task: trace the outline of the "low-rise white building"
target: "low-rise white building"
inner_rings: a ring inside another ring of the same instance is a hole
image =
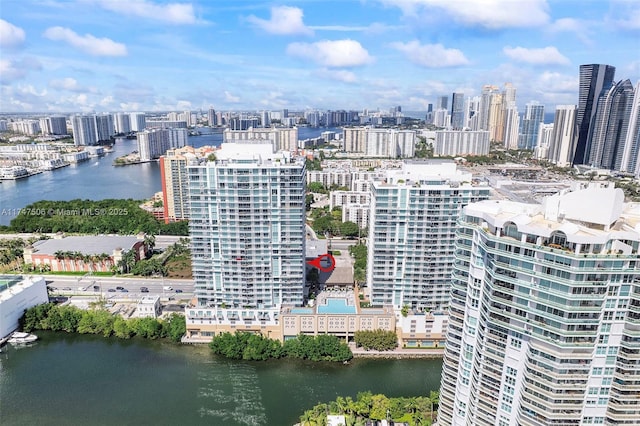
[[[34,306],[48,302],[48,296],[46,287],[46,283],[43,277],[28,277],[9,275],[0,275],[0,338],[6,337],[18,328],[18,322],[26,310]]]
[[[157,318],[161,313],[160,296],[143,296],[138,302],[136,306],[136,315],[141,318],[146,317]]]

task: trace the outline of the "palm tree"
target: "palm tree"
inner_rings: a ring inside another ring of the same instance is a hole
[[[433,423],[434,415],[434,407],[438,408],[439,402],[439,391],[430,391],[430,395],[429,395],[428,399],[431,405],[431,413],[430,411],[431,416],[431,420]]]
[[[145,250],[145,254],[149,254],[151,251],[152,253],[155,246],[155,236],[151,234],[145,234],[144,240]]]
[[[60,265],[60,261],[62,261],[62,270],[65,271],[66,271],[66,262],[64,261],[65,257],[65,252],[61,251],[63,250],[59,250],[54,253],[54,255],[55,257],[58,262],[58,265]]]

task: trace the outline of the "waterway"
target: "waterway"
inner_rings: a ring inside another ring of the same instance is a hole
[[[137,150],[136,140],[124,139],[117,139],[113,147],[113,152],[100,157],[52,171],[48,171],[23,179],[12,181],[1,181],[0,186],[0,225],[8,225],[20,210],[31,203],[41,200],[103,199],[116,198],[148,199],[155,193],[161,191],[160,170],[157,162],[117,167],[113,166],[114,159]],[[198,136],[189,137],[189,144],[195,147],[207,145],[218,146],[222,143],[222,133],[211,133]],[[335,128],[299,128],[299,140],[320,136],[322,131],[341,131]],[[208,132],[209,128],[202,128],[202,132]]]
[[[428,395],[430,390],[438,390],[442,363],[440,359],[402,359],[398,360],[362,359],[353,360],[349,365],[276,360],[261,362],[231,361],[213,356],[206,346],[184,346],[154,341],[106,339],[98,336],[70,335],[63,333],[39,332],[40,340],[33,346],[17,349],[5,345],[0,356],[0,422],[3,426],[26,425],[138,425],[143,424],[166,425],[275,425],[290,426],[297,422],[302,412],[320,402],[329,402],[339,395],[356,397],[357,392],[368,390],[392,396],[409,396]]]

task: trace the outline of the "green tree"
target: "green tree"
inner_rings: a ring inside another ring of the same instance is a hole
[[[349,221],[345,222],[340,224],[340,231],[343,236],[348,237],[357,237],[359,234],[360,230],[359,226],[356,223]]]
[[[328,192],[326,188],[322,183],[318,182],[312,182],[307,185],[307,190],[308,192],[317,193],[326,193]]]
[[[113,323],[113,331],[115,336],[122,339],[127,339],[132,338],[133,332],[129,326],[128,322],[121,317],[117,317]]]
[[[398,339],[397,335],[394,331],[382,330],[362,330],[354,332],[354,341],[357,347],[362,347],[368,350],[386,351],[395,349],[398,345]]]
[[[186,318],[182,315],[176,313],[172,313],[163,323],[163,335],[167,337],[172,341],[176,342],[180,342],[182,337],[186,334]]]

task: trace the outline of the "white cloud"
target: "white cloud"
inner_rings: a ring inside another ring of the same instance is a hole
[[[187,3],[179,3],[157,4],[151,1],[145,0],[97,0],[96,2],[105,9],[124,15],[144,18],[152,20],[156,20],[173,24],[192,24],[197,22],[194,12],[193,4]]]
[[[84,89],[79,86],[77,80],[72,78],[68,77],[63,79],[54,79],[49,82],[49,87],[55,89],[59,89],[72,91],[77,92],[84,91]]]
[[[271,7],[271,18],[267,20],[259,18],[253,15],[247,17],[247,21],[253,24],[257,27],[271,34],[286,35],[313,35],[313,31],[303,23],[303,13],[302,9],[296,7],[282,6]]]
[[[465,25],[479,26],[492,29],[515,27],[536,27],[547,23],[549,19],[547,0],[460,0],[379,0],[384,4],[391,6],[399,7],[405,15],[416,15],[420,12],[425,11],[429,13],[436,9],[443,11],[457,21]]]
[[[176,103],[176,108],[180,110],[190,110],[192,107],[192,105],[190,101],[182,100],[178,100],[177,105]]]
[[[316,74],[322,78],[330,79],[339,81],[347,83],[355,83],[358,79],[355,73],[351,71],[346,70],[328,69],[317,70]]]
[[[41,63],[36,59],[28,57],[17,61],[6,59],[0,59],[0,82],[6,83],[23,78],[27,75],[29,71],[42,69]]]
[[[591,28],[594,22],[572,18],[561,18],[556,20],[548,26],[547,30],[552,33],[561,33],[565,32],[572,33],[581,41],[586,44],[592,44],[592,41],[589,35],[591,32],[590,28]]]
[[[369,54],[357,41],[349,39],[331,41],[327,40],[311,43],[292,43],[287,46],[287,54],[294,56],[312,60],[325,67],[349,67],[360,66],[372,62],[373,58]]]
[[[439,68],[461,66],[469,63],[463,52],[457,49],[447,49],[441,44],[430,44],[422,45],[416,40],[406,43],[397,42],[391,43],[391,47],[404,53],[410,61],[421,66],[429,68]]]
[[[107,38],[98,38],[92,35],[88,34],[81,36],[70,29],[61,27],[50,27],[44,32],[43,36],[55,41],[64,41],[82,51],[93,56],[127,56],[127,49],[124,44],[115,42]]]
[[[640,8],[629,11],[626,18],[617,20],[616,22],[619,27],[626,30],[640,30]]]
[[[225,101],[232,103],[239,103],[240,101],[240,97],[232,95],[229,91],[224,91],[224,97]]]
[[[7,20],[0,19],[0,47],[5,48],[16,47],[21,45],[25,40],[25,33],[23,29],[12,24],[6,21]]]
[[[568,93],[574,95],[577,93],[579,84],[579,75],[569,75],[552,72],[544,72],[538,77],[536,86],[542,89],[543,92],[547,91],[551,93],[557,92]]]
[[[107,108],[113,105],[115,105],[115,101],[113,97],[114,96],[108,95],[99,101],[99,105],[103,107],[107,107]]]
[[[531,48],[517,47],[513,48],[509,46],[503,48],[504,54],[515,61],[528,63],[538,65],[552,65],[556,64],[563,65],[569,64],[570,60],[559,52],[555,46],[549,46],[542,48]]]

